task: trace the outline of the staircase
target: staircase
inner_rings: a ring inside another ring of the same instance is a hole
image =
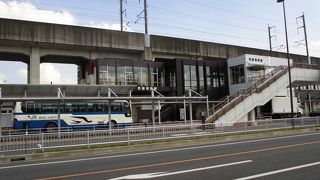
[[[255,107],[264,105],[278,94],[282,90],[289,86],[288,77],[288,67],[284,66],[279,66],[271,72],[265,76],[265,78],[258,81],[248,88],[248,89],[240,91],[233,95],[223,98],[214,108],[209,111],[209,115],[206,120],[207,123],[211,123],[215,122],[217,125],[226,123],[231,126],[236,123],[243,121],[247,121],[247,117],[248,113],[252,111]],[[291,76],[292,82],[297,81],[320,81],[320,65],[294,64],[291,67]]]
[[[160,111],[161,121],[173,120],[175,118],[171,116],[174,112],[173,106],[170,104],[165,104],[165,105],[161,107],[161,113]],[[155,112],[155,119],[158,120],[159,120],[158,111],[157,109]]]

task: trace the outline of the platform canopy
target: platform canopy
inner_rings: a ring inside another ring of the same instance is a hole
[[[58,97],[59,91],[63,96],[72,97],[91,97],[104,96],[108,96],[108,88],[118,95],[123,95],[128,96],[131,90],[137,86],[127,86],[119,85],[115,86],[99,85],[67,85],[45,84],[47,85],[42,84],[38,85],[24,84],[0,84],[1,92],[1,97],[3,98],[26,97],[30,98],[31,97]]]

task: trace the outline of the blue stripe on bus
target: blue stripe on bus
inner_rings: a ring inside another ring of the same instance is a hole
[[[58,124],[58,120],[26,120],[28,121],[20,120],[14,120],[13,130],[14,129],[26,129],[26,124],[28,124],[28,129],[34,129],[41,128],[45,128],[48,123],[53,123]],[[64,128],[68,127],[78,129],[91,129],[95,127],[99,128],[100,127],[108,127],[108,124],[81,124],[77,125],[77,124],[68,125],[62,118],[60,122],[61,126],[60,127]],[[132,123],[120,123],[115,126],[122,127],[128,126]]]
[[[97,115],[102,114],[108,115],[108,112],[74,112],[71,114],[76,115],[92,115],[99,114]],[[111,112],[111,114],[124,114],[124,112]]]
[[[20,120],[15,120],[14,122],[13,129],[26,129],[26,125],[27,125],[29,129],[38,128],[45,128],[45,126],[49,123],[53,123],[58,124],[58,120],[26,120],[28,121]],[[68,127],[68,124],[62,119],[61,118],[60,123],[61,127]]]
[[[65,114],[80,115],[104,115],[102,114],[108,115],[108,112],[65,112],[63,113],[59,113],[61,114]],[[28,115],[43,114],[57,114],[57,112],[49,112],[47,113],[14,113],[14,115]],[[124,112],[111,112],[111,114],[124,114]]]

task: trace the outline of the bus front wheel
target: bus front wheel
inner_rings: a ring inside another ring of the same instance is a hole
[[[117,122],[115,120],[111,120],[111,124],[110,122],[111,127],[116,127],[117,126]]]
[[[57,127],[58,127],[56,123],[52,122],[48,123],[47,123],[45,127],[45,131],[50,133],[51,132],[56,132],[57,131]]]

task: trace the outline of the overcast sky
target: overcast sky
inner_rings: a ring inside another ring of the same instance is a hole
[[[252,47],[264,49],[269,49],[268,32],[268,24],[275,27],[271,33],[277,37],[272,39],[272,43],[275,50],[282,51],[286,50],[284,46],[285,42],[282,5],[277,3],[276,0],[152,0],[148,0],[149,28],[149,33],[154,34],[193,39]],[[23,19],[26,20],[95,27],[109,29],[120,29],[119,20],[119,0],[56,0],[52,1],[44,0],[0,0],[0,17],[5,18]],[[320,13],[319,9],[320,5],[320,0],[287,0],[286,3],[289,37],[289,44],[290,52],[305,55],[305,47],[303,43],[297,43],[304,39],[304,34],[303,30],[297,31],[297,28],[303,25],[301,19],[295,20],[304,12],[306,19],[306,23],[311,56],[316,56],[320,57]],[[41,65],[41,83],[48,83],[52,82],[56,84],[67,83],[76,83],[77,74],[76,76],[77,67],[74,65],[61,65],[45,63]],[[0,62],[0,83],[26,83],[27,65],[23,63]],[[144,23],[142,19],[135,23],[137,16],[143,9],[143,0],[124,0],[124,8],[126,11],[125,23],[130,23],[126,30],[136,32],[144,32]]]

